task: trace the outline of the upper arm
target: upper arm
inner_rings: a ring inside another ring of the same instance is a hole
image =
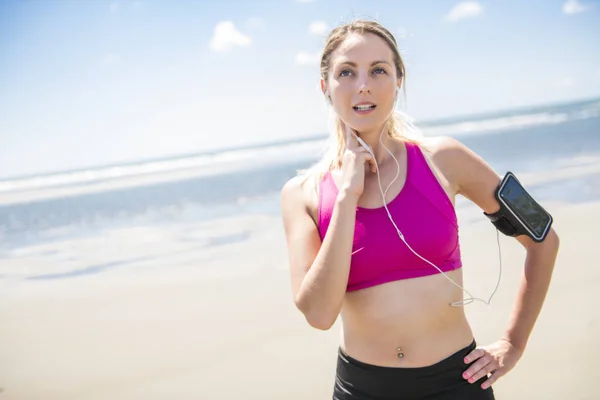
[[[309,205],[310,199],[300,177],[293,178],[284,185],[281,192],[281,197],[282,215],[288,252],[289,265],[291,277],[292,289],[294,300],[298,299],[298,293],[305,276],[316,257],[322,243],[317,226],[309,211]]]
[[[490,165],[477,154],[457,140],[446,137],[441,140],[438,151],[444,173],[453,186],[456,193],[461,195],[467,198],[480,207],[484,212],[491,213],[496,212],[500,207],[494,195],[494,192],[501,180],[500,176],[494,171]]]
[[[485,212],[489,214],[496,212],[501,208],[495,196],[496,189],[501,181],[501,178],[485,160],[466,146],[455,139],[449,138],[443,138],[438,149],[440,162],[443,166],[445,174],[454,187],[456,193],[462,195],[470,200],[478,206]],[[526,235],[520,235],[515,238],[523,245],[528,248],[535,245],[534,241]],[[555,242],[556,234],[552,229],[549,235],[552,239],[550,242]]]

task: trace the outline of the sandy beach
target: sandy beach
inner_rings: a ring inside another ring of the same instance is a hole
[[[23,249],[3,261],[0,295],[0,400],[201,399],[330,399],[340,321],[327,333],[310,328],[292,304],[282,228],[278,217],[247,217],[244,223],[255,228],[251,234],[240,234],[240,222],[230,219],[200,226],[140,227]],[[581,204],[551,204],[546,207],[555,215],[555,226],[561,237],[561,249],[547,301],[522,359],[515,369],[494,386],[498,399],[584,400],[597,398],[594,387],[600,376],[594,361],[599,358],[600,310],[596,294],[600,278],[596,250],[598,242],[594,227],[600,225],[600,202]],[[501,236],[502,283],[490,306],[478,302],[466,307],[479,344],[495,340],[502,334],[520,278],[525,254],[517,241]],[[475,297],[487,298],[494,287],[498,272],[498,253],[495,229],[485,219],[460,229],[467,287]],[[243,236],[243,240],[205,247],[202,233],[219,226],[221,237]],[[26,266],[46,263],[50,276],[27,281],[13,271],[27,271]],[[105,266],[84,274],[69,274],[68,262]],[[471,217],[465,210],[458,219]]]

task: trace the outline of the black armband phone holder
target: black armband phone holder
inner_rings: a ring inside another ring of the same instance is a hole
[[[492,223],[499,231],[505,235],[513,237],[519,235],[519,231],[517,227],[515,227],[503,213],[504,210],[501,208],[500,210],[492,214],[484,213],[484,214]]]
[[[513,236],[526,235],[536,242],[543,242],[549,231],[553,221],[552,216],[540,205],[534,200],[521,184],[513,173],[508,171],[495,191],[494,195],[501,208],[496,212],[491,214],[484,212],[484,214],[500,232],[508,236]]]

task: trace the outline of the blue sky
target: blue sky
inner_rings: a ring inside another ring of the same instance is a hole
[[[407,67],[407,102],[404,109],[419,120],[600,96],[600,1],[529,0],[461,1],[437,0],[408,1],[299,0],[148,0],[84,1],[4,0],[0,7],[0,177],[77,168],[325,133],[327,112],[318,87],[318,56],[326,32],[339,23],[357,17],[377,18],[397,36]]]

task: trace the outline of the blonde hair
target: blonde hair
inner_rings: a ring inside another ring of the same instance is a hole
[[[331,65],[331,55],[350,34],[355,33],[361,34],[370,33],[378,36],[384,40],[393,52],[397,77],[403,77],[403,90],[406,97],[405,79],[406,75],[405,66],[393,34],[376,21],[359,19],[334,28],[327,37],[326,43],[321,56],[320,67],[320,73],[323,80],[327,81]],[[308,169],[299,171],[302,174],[306,174],[306,178],[313,177],[322,178],[325,173],[341,167],[342,159],[346,144],[346,136],[340,119],[333,111],[329,123],[330,136],[324,154],[317,164]],[[420,134],[413,124],[411,119],[404,113],[395,110],[387,122],[387,132],[388,136],[415,143],[419,141]]]

